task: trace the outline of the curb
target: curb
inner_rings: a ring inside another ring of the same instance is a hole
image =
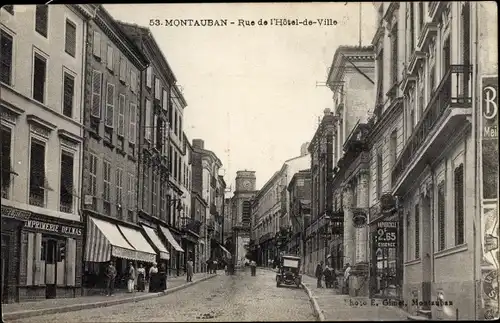
[[[21,311],[2,314],[3,320],[14,320],[37,316],[52,314],[69,312],[87,309],[105,307],[127,303],[137,302],[167,295],[186,288],[214,277],[218,274],[211,274],[194,281],[177,286],[162,292],[154,293],[133,297],[116,300],[104,301],[92,303],[77,304],[59,307],[50,308],[34,310]]]
[[[326,319],[316,300],[313,296],[311,291],[307,286],[302,283],[301,285],[302,287],[306,292],[312,305],[315,315],[316,316],[318,321],[326,321]]]

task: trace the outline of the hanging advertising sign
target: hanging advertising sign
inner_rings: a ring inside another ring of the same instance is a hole
[[[375,233],[375,249],[382,248],[380,249],[391,248],[396,248],[398,244],[397,237],[398,221],[381,221],[377,223],[377,229]]]
[[[498,199],[498,168],[499,164],[498,153],[498,76],[482,78],[481,109],[481,145],[482,151],[481,155],[482,159],[482,194],[483,199]]]

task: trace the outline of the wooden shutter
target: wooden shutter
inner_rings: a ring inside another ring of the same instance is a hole
[[[113,71],[113,47],[108,44],[107,48],[106,65],[109,70]]]
[[[125,112],[125,95],[121,94],[119,96],[119,105],[118,124],[118,135],[123,136],[124,136],[124,132]]]
[[[42,244],[42,234],[40,233],[35,233],[34,242],[34,247],[33,251],[34,255],[34,272],[33,285],[37,285],[36,286],[45,284],[45,261],[41,260]]]
[[[32,286],[34,282],[34,258],[35,260],[34,254],[35,238],[35,234],[28,231],[27,236],[28,240],[27,247],[26,260],[27,258],[26,265],[26,285],[28,286]]]
[[[153,119],[153,127],[152,131],[153,137],[153,145],[156,146],[158,138],[157,133],[157,131],[158,119],[156,114],[154,114]]]
[[[125,82],[126,80],[126,61],[124,56],[120,56],[120,61],[119,72],[120,76],[119,74],[120,81]]]
[[[146,100],[145,119],[146,123],[145,124],[145,136],[147,140],[151,140],[151,101],[147,99]]]
[[[114,92],[115,88],[113,84],[108,83],[107,85],[106,98],[106,110],[105,121],[105,125],[109,127],[113,127],[114,119]]]
[[[101,35],[99,32],[95,31],[93,33],[93,55],[99,58],[101,58]]]
[[[75,57],[76,49],[76,26],[71,21],[67,20],[66,20],[65,41],[65,51],[72,56]]]
[[[39,33],[45,37],[47,37],[48,25],[48,9],[49,11],[48,5],[38,5],[36,6],[35,21],[35,30]]]
[[[65,284],[66,276],[65,274],[67,266],[66,263],[68,255],[68,245],[66,241],[62,240],[61,240],[57,242],[57,248],[56,271],[56,282],[57,286],[64,286]]]
[[[92,100],[91,115],[95,117],[100,118],[101,116],[101,105],[102,83],[102,75],[100,71],[95,70],[93,71],[92,82]]]
[[[63,114],[71,118],[72,116],[73,109],[74,87],[74,77],[67,73],[64,73],[64,87],[63,108]]]
[[[75,286],[76,274],[76,257],[77,259],[76,250],[76,240],[72,238],[67,238],[66,243],[66,258],[65,260],[66,286]]]
[[[152,85],[152,68],[153,67],[149,66],[146,71],[146,86],[151,89]]]
[[[136,108],[136,104],[132,103],[130,105],[130,117],[129,137],[128,139],[130,143],[134,144],[136,139],[136,119],[137,115]]]
[[[455,245],[459,245],[463,244],[465,239],[464,234],[464,165],[462,164],[454,170],[454,181],[455,203]]]

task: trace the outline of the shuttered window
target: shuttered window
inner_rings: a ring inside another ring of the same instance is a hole
[[[65,41],[65,52],[74,57],[75,57],[76,49],[76,25],[72,22],[70,20],[66,20]]]
[[[114,96],[115,88],[114,84],[107,83],[106,100],[106,105],[105,124],[106,126],[112,128],[114,125]]]
[[[60,211],[63,212],[72,213],[73,209],[73,184],[74,156],[67,152],[62,152],[61,157],[61,163],[60,186]]]
[[[130,73],[130,87],[132,92],[135,93],[136,93],[137,89],[137,75],[135,71],[131,70]]]
[[[92,79],[92,98],[91,115],[95,117],[100,118],[101,116],[101,111],[102,79],[102,75],[101,71],[93,70]]]
[[[125,95],[121,94],[119,96],[119,104],[118,123],[118,135],[120,136],[124,136],[125,130]]]
[[[9,193],[11,181],[11,172],[12,174],[11,166],[12,168],[11,159],[12,135],[11,129],[2,126],[1,129],[1,172],[2,198],[9,198]]]
[[[160,85],[160,81],[159,78],[155,77],[155,91],[154,96],[156,100],[160,100],[161,98],[161,94],[160,89],[161,89]]]
[[[445,185],[444,181],[441,181],[438,186],[438,195],[437,199],[438,207],[438,243],[438,251],[446,249],[445,248],[445,190]]]
[[[136,198],[134,192],[134,186],[135,182],[134,178],[134,174],[130,173],[128,173],[128,177],[127,192],[128,196],[127,203],[128,209],[131,210],[133,209],[134,205],[133,200],[134,202]]]
[[[162,91],[163,95],[162,93],[163,99],[162,104],[163,110],[167,111],[168,107],[168,99],[167,92],[164,88]]]
[[[29,194],[30,204],[43,207],[45,206],[45,183],[46,179],[45,168],[45,144],[32,138],[31,142],[30,159],[30,185]]]
[[[65,260],[66,282],[66,286],[76,286],[76,261],[77,257],[76,252],[76,240],[72,238],[67,238],[66,243],[66,255]]]
[[[109,161],[104,160],[103,163],[103,179],[104,185],[103,196],[103,200],[107,202],[110,202],[111,194],[111,165]]]
[[[149,66],[146,71],[146,84],[147,88],[151,89],[152,85],[152,68],[153,67]]]
[[[73,108],[74,96],[74,86],[75,80],[73,76],[68,73],[64,72],[64,85],[63,110],[63,114],[68,117],[72,117]]]
[[[145,119],[145,134],[146,140],[151,140],[151,117],[152,119],[151,110],[151,101],[148,99],[146,99]]]
[[[149,197],[150,191],[149,172],[149,167],[145,164],[144,163],[143,172],[143,183],[144,187],[143,204],[143,209],[147,212],[145,213],[149,213],[149,201],[150,195]]]
[[[34,57],[33,82],[33,99],[41,103],[44,103],[45,94],[46,74],[46,67],[47,63],[45,58],[35,52]]]
[[[455,168],[454,175],[454,187],[455,199],[454,203],[455,207],[455,245],[459,245],[463,244],[465,239],[464,234],[464,167],[462,163],[461,165]]]
[[[420,211],[419,204],[417,204],[416,203],[414,212],[415,212],[414,216],[415,222],[415,259],[419,259],[420,257]]]
[[[35,20],[35,30],[41,35],[45,37],[47,37],[48,27],[48,11],[49,9],[47,5],[36,5]]]
[[[99,32],[95,31],[93,33],[93,55],[99,58],[101,57],[101,35]]]
[[[108,44],[107,49],[106,63],[106,67],[112,72],[113,72],[113,48],[112,46]]]
[[[12,85],[12,70],[13,50],[12,52],[13,46],[13,40],[12,36],[1,30],[0,38],[0,44],[1,48],[0,50],[2,54],[0,58],[0,75],[1,79],[0,81],[8,85]]]
[[[122,204],[122,200],[123,180],[123,169],[119,168],[117,168],[116,171],[116,184],[115,182],[116,188],[116,200],[117,204]]]
[[[130,121],[129,130],[129,143],[135,144],[136,140],[136,130],[137,108],[136,104],[132,103],[130,103],[129,112],[129,123]]]
[[[89,194],[94,197],[97,196],[97,171],[98,159],[96,155],[90,154],[89,163]]]
[[[126,80],[126,61],[124,55],[120,56],[119,77],[120,81],[124,82],[125,84]]]

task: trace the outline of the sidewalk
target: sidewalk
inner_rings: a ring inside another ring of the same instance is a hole
[[[122,291],[112,296],[97,295],[72,298],[68,298],[50,299],[38,301],[32,301],[20,303],[2,304],[2,311],[4,320],[10,320],[41,315],[73,311],[89,308],[102,307],[144,300],[169,294],[218,275],[218,274],[197,273],[193,275],[193,281],[189,283],[186,282],[186,276],[168,277],[167,284],[167,292],[151,293],[141,292],[129,293]]]
[[[303,275],[302,278],[303,285],[313,305],[313,307],[320,321],[404,321],[408,320],[406,312],[399,308],[394,306],[385,306],[381,304],[379,300],[371,299],[367,297],[357,297],[355,298],[340,294],[337,289],[316,288],[316,279],[307,275]]]

